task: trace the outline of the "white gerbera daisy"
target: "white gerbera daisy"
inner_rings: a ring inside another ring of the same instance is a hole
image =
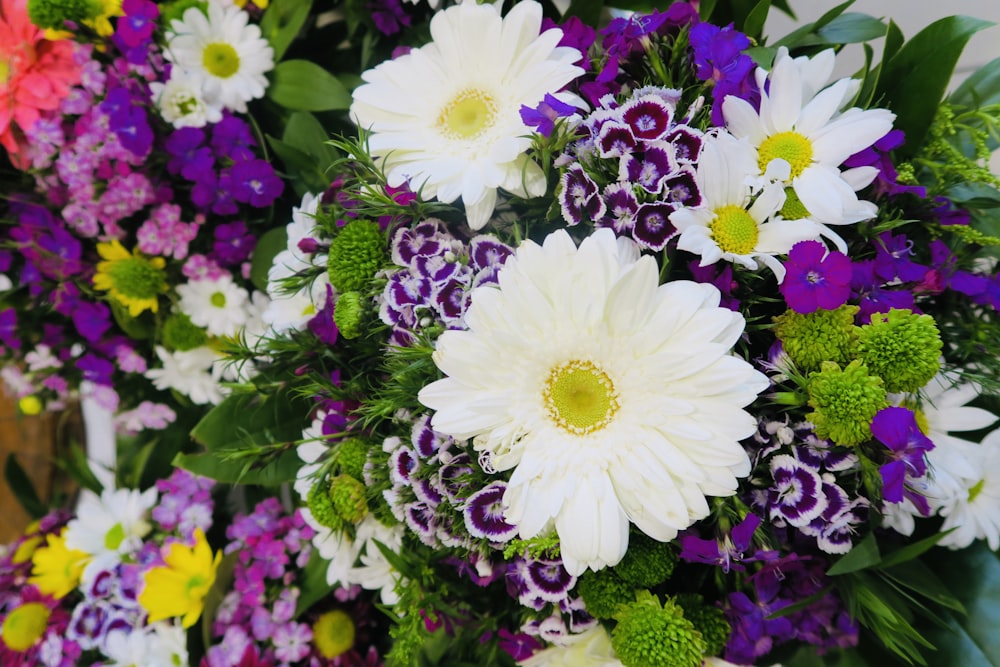
[[[83,490],[76,511],[76,517],[68,523],[65,536],[67,549],[75,549],[96,557],[108,554],[124,554],[132,552],[141,545],[142,539],[152,529],[147,517],[158,498],[157,490],[152,488],[142,492],[136,490],[105,488],[100,496],[88,490]]]
[[[702,205],[696,208],[681,208],[670,214],[670,221],[679,229],[678,248],[701,256],[701,267],[723,260],[738,263],[751,269],[758,269],[757,258],[775,274],[780,284],[785,274],[785,268],[774,255],[785,254],[799,241],[820,238],[821,227],[809,220],[783,221],[777,215],[785,200],[781,185],[767,184],[760,190],[755,185],[756,155],[748,143],[723,132],[705,140],[697,168],[696,178],[703,197]]]
[[[981,444],[963,442],[955,443],[977,472],[974,477],[965,479],[964,493],[955,497],[941,507],[939,514],[945,518],[941,527],[942,531],[954,530],[942,538],[937,544],[955,549],[967,548],[974,540],[985,539],[993,552],[1000,548],[1000,429],[987,435]]]
[[[499,272],[499,285],[476,288],[465,319],[470,331],[447,331],[438,340],[434,361],[447,376],[420,391],[419,401],[436,411],[431,422],[436,431],[473,442],[497,470],[514,470],[504,497],[505,517],[525,539],[556,529],[566,570],[573,575],[617,563],[626,553],[630,521],[656,540],[667,541],[710,511],[705,497],[735,494],[738,477],[749,474],[750,462],[739,441],[755,433],[755,421],[744,409],[768,384],[766,377],[729,352],[745,327],[742,316],[719,306],[720,294],[715,287],[681,280],[659,286],[656,260],[640,256],[636,245],[602,228],[577,247],[563,229],[548,236],[542,246],[526,241]]]
[[[180,310],[187,315],[193,324],[205,328],[212,336],[236,336],[249,319],[249,292],[235,283],[230,275],[224,275],[218,278],[200,278],[177,286],[177,292],[180,298]]]
[[[174,68],[171,72],[171,77],[166,83],[154,82],[149,83],[153,100],[164,120],[172,124],[175,128],[190,127],[202,127],[209,123],[218,123],[222,118],[222,110],[220,106],[207,103],[202,95],[201,80],[180,68]]]
[[[557,46],[563,34],[558,28],[541,33],[542,5],[530,0],[516,4],[504,19],[499,15],[499,4],[466,2],[437,13],[430,23],[432,42],[401,57],[383,63],[361,75],[366,83],[356,89],[350,114],[359,127],[372,132],[368,140],[371,153],[382,160],[390,185],[397,186],[407,182],[426,197],[452,203],[461,196],[471,229],[480,229],[489,221],[500,187],[519,196],[544,195],[545,177],[539,166],[527,159],[531,130],[522,122],[519,111],[522,105],[535,106],[549,93],[555,93],[583,72],[573,64],[582,55],[576,49]]]
[[[163,366],[147,370],[144,375],[151,380],[156,388],[163,390],[175,390],[189,397],[191,401],[199,405],[210,404],[216,405],[222,402],[224,395],[220,382],[222,368],[216,362],[223,357],[211,348],[204,346],[185,351],[170,352],[161,346],[156,346],[155,351]]]
[[[785,47],[780,47],[771,72],[757,69],[757,82],[762,92],[759,112],[745,100],[730,96],[722,102],[727,129],[739,138],[746,138],[757,151],[755,174],[765,174],[791,187],[810,218],[825,225],[849,224],[874,217],[878,211],[874,203],[857,200],[856,191],[868,185],[877,176],[877,169],[868,166],[841,172],[839,167],[851,155],[870,146],[891,130],[895,115],[886,109],[840,109],[854,97],[861,82],[843,78],[823,90],[817,90],[828,81],[834,65],[833,51],[826,51],[813,58],[792,59]],[[844,253],[847,249],[840,237],[827,229],[824,234],[836,242]]]
[[[264,74],[274,67],[272,46],[262,37],[259,26],[248,24],[249,14],[234,6],[224,7],[217,3],[208,3],[207,15],[196,7],[187,9],[180,20],[173,20],[167,35],[166,58],[201,83],[202,98],[209,105],[217,105],[241,113],[247,112],[246,102],[262,97],[268,82]]]

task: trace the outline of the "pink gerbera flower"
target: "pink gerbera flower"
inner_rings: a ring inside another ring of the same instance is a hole
[[[80,80],[80,65],[73,60],[73,43],[67,40],[52,41],[44,38],[44,31],[31,23],[28,17],[25,0],[0,0],[0,143],[8,152],[16,166],[21,162],[19,154],[25,145],[24,133],[46,112],[57,110],[61,101]]]

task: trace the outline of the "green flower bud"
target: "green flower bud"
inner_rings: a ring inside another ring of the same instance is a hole
[[[344,530],[345,522],[335,510],[329,494],[330,487],[326,480],[315,482],[307,495],[306,502],[309,511],[319,524],[335,530]]]
[[[174,313],[165,321],[163,329],[163,343],[169,349],[179,351],[185,351],[197,348],[205,344],[208,338],[206,330],[192,323],[188,315],[181,313]]]
[[[712,656],[721,654],[728,642],[731,632],[731,627],[722,610],[717,607],[706,605],[701,595],[694,594],[678,596],[675,600],[676,604],[682,608],[685,616],[701,634],[706,644],[705,655]]]
[[[343,293],[362,290],[381,267],[386,253],[386,240],[376,223],[365,220],[356,219],[343,226],[331,242],[328,260],[328,270],[331,282],[338,292]]]
[[[914,392],[927,384],[940,370],[940,356],[943,344],[935,320],[929,315],[923,314],[919,315],[905,309],[892,309],[887,313],[873,313],[870,324],[860,327],[858,354],[871,373],[882,378],[887,392]]]
[[[616,616],[618,623],[612,632],[612,646],[625,667],[700,667],[706,652],[706,644],[701,634],[685,616],[683,610],[669,599],[662,607],[655,597],[646,592],[637,595],[638,600],[623,608]]]
[[[888,405],[886,393],[882,379],[869,373],[867,367],[856,359],[842,369],[837,364],[827,361],[822,363],[821,371],[810,373],[808,386],[809,404],[814,410],[805,417],[814,424],[816,433],[820,438],[828,438],[837,444],[848,446],[859,444],[871,438],[870,422],[876,413]]]
[[[626,582],[611,569],[606,568],[598,571],[586,571],[578,580],[576,589],[582,598],[588,612],[596,618],[604,619],[613,617],[622,606],[631,603],[634,599],[634,587]]]
[[[612,568],[624,580],[636,588],[650,588],[666,581],[672,573],[677,561],[677,556],[669,544],[655,540],[642,533],[633,533],[630,537],[628,549],[620,563]]]
[[[340,442],[337,449],[337,460],[340,466],[341,471],[357,480],[363,480],[363,471],[371,445],[367,442],[359,438],[347,438]]]
[[[329,496],[334,512],[346,522],[358,524],[367,514],[368,510],[365,491],[365,487],[362,482],[348,475],[342,474],[332,479],[330,483]]]
[[[833,310],[824,310],[820,309],[808,314],[802,314],[789,310],[774,319],[776,336],[781,340],[785,351],[799,369],[804,372],[818,370],[823,361],[832,361],[840,365],[845,365],[854,358],[858,339],[858,328],[854,324],[854,317],[859,310],[859,306],[845,305]]]

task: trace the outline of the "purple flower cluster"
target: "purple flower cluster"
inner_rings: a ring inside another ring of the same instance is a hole
[[[514,251],[491,235],[478,235],[465,244],[447,232],[439,221],[427,220],[411,228],[400,228],[393,236],[391,244],[391,260],[400,268],[390,274],[380,299],[379,312],[381,320],[392,328],[389,344],[403,346],[412,344],[418,331],[433,326],[452,329],[464,328],[463,320],[474,288],[495,282],[500,266]]]
[[[588,134],[572,147],[578,161],[571,164],[561,179],[558,199],[564,220],[571,226],[586,222],[613,229],[617,235],[631,237],[644,248],[661,251],[677,232],[668,217],[678,206],[698,206],[703,199],[695,181],[695,165],[702,146],[702,133],[674,118],[680,92],[661,88],[647,88],[637,91],[620,106],[610,96],[582,123]]]
[[[833,310],[847,302],[851,292],[850,285],[852,273],[851,260],[845,255],[837,251],[828,251],[823,244],[817,241],[802,241],[792,246],[785,264],[786,274],[784,281],[779,285],[779,289],[787,304],[793,311],[804,314],[813,312],[818,309]]]
[[[691,27],[689,35],[696,75],[700,81],[712,82],[710,89],[713,100],[711,119],[715,126],[724,126],[723,103],[726,97],[731,95],[747,101],[757,107],[760,101],[760,93],[754,77],[756,66],[753,59],[742,52],[751,46],[750,38],[735,29],[732,24],[723,28],[707,23],[700,23]]]
[[[160,500],[150,514],[164,532],[178,532],[185,541],[192,541],[196,528],[206,532],[212,527],[214,506],[211,491],[215,483],[212,479],[195,475],[181,468],[174,468],[169,478],[156,481],[155,485],[160,495]]]
[[[142,553],[145,557],[143,564],[120,561],[110,561],[103,567],[89,567],[78,589],[84,597],[73,609],[71,621],[65,636],[75,642],[84,650],[96,650],[107,654],[107,641],[112,632],[131,632],[145,625],[147,614],[138,601],[144,566],[151,564],[152,551],[146,548]]]

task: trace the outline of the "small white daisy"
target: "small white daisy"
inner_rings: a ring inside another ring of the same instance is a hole
[[[779,283],[783,280],[785,269],[775,256],[787,253],[796,242],[820,238],[820,226],[808,220],[784,221],[777,215],[786,199],[781,185],[765,184],[760,190],[755,186],[756,154],[748,143],[724,132],[706,138],[697,167],[696,180],[703,196],[702,205],[696,208],[682,208],[671,213],[670,220],[679,230],[678,248],[701,256],[700,266],[706,266],[722,260],[737,263],[752,269],[758,268],[758,259],[775,274]]]
[[[150,532],[151,526],[148,520],[149,511],[157,502],[158,495],[155,487],[140,493],[138,490],[105,488],[100,496],[88,490],[83,490],[76,511],[76,517],[68,523],[65,536],[67,548],[78,550],[96,557],[106,554],[120,555],[132,552],[141,545],[142,538]]]
[[[155,350],[161,362],[161,367],[148,369],[144,375],[160,390],[174,390],[189,397],[192,402],[200,405],[221,403],[225,396],[220,384],[221,376],[221,368],[215,362],[222,358],[219,353],[206,346],[186,351],[171,352],[158,345]]]
[[[213,336],[236,336],[247,322],[249,317],[249,294],[247,290],[234,283],[231,276],[225,275],[218,278],[205,278],[193,280],[177,286],[176,290],[180,298],[180,310],[187,315],[194,324],[204,328]]]
[[[812,58],[793,59],[784,47],[780,47],[771,71],[757,69],[757,82],[762,92],[759,112],[745,100],[729,95],[722,104],[727,129],[737,137],[746,138],[755,149],[755,174],[764,174],[791,188],[810,218],[824,225],[849,224],[874,217],[878,211],[874,203],[858,200],[856,191],[868,185],[877,176],[877,169],[870,167],[841,171],[840,166],[848,157],[870,146],[891,130],[895,115],[886,109],[842,109],[857,92],[860,82],[852,79],[842,79],[821,90],[832,72],[834,58],[831,50]],[[836,242],[842,252],[847,252],[844,243],[834,232],[824,228],[824,235]]]
[[[178,67],[172,70],[171,77],[166,83],[150,82],[152,98],[164,120],[172,124],[175,128],[190,127],[202,127],[209,123],[218,123],[222,118],[222,107],[207,103],[202,94],[201,80]]]
[[[499,4],[467,2],[439,11],[430,22],[432,42],[403,56],[385,62],[361,75],[365,83],[356,89],[350,115],[359,127],[372,133],[368,138],[371,153],[382,160],[390,186],[406,184],[423,196],[449,203],[461,198],[471,229],[481,229],[488,221],[496,204],[498,187],[519,196],[540,196],[545,190],[545,176],[538,165],[527,158],[531,131],[520,119],[521,105],[536,106],[547,93],[555,93],[584,71],[573,64],[582,55],[576,49],[558,46],[563,31],[555,28],[541,32],[542,6],[530,0],[514,4],[507,16],[501,19]]]
[[[655,259],[640,255],[636,245],[602,228],[583,241],[579,249],[563,229],[548,236],[542,246],[526,241],[498,272],[499,285],[476,288],[466,318],[469,331],[447,331],[439,337],[433,359],[446,376],[420,391],[418,400],[435,411],[431,424],[436,431],[473,442],[497,470],[514,470],[503,498],[505,519],[526,539],[556,530],[565,567],[572,575],[616,564],[626,553],[630,522],[655,539],[666,542],[710,511],[706,497],[735,494],[739,478],[748,475],[751,463],[739,441],[756,432],[756,421],[744,409],[768,384],[767,378],[730,352],[745,327],[742,316],[719,306],[720,292],[711,285],[678,280],[660,286]]]
[[[993,551],[1000,549],[1000,429],[987,435],[981,444],[961,442],[954,444],[975,469],[975,476],[964,479],[965,485],[964,493],[953,498],[942,506],[939,512],[945,519],[941,527],[942,531],[954,530],[942,538],[937,544],[955,549],[967,548],[975,540],[984,539]]]
[[[225,7],[215,2],[207,4],[207,15],[197,7],[187,9],[180,20],[173,20],[167,35],[166,59],[201,83],[202,99],[209,105],[219,105],[224,108],[243,113],[247,111],[246,102],[262,97],[268,84],[265,74],[274,67],[273,50],[267,40],[263,38],[259,26],[248,24],[249,14],[234,6]]]
[[[565,645],[553,646],[537,652],[529,658],[518,663],[522,667],[623,667],[623,663],[618,658],[612,646],[610,636],[605,628],[599,625],[582,633],[565,638]]]

